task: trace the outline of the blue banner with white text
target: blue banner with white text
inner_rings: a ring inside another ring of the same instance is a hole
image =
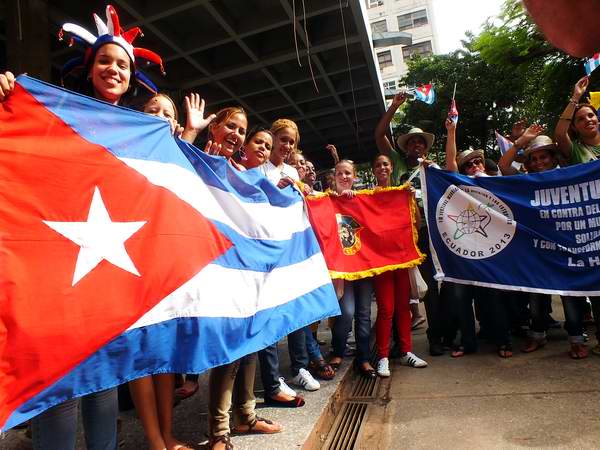
[[[471,178],[458,174],[431,168],[422,171],[426,215],[430,236],[431,252],[438,279],[455,282],[504,289],[581,296],[600,294],[600,160],[590,163],[552,170],[544,173],[512,176]]]

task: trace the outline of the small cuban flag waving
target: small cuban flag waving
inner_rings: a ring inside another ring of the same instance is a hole
[[[436,98],[435,91],[432,84],[426,84],[408,91],[415,95],[415,99],[419,100],[425,103],[430,105],[434,103]]]
[[[448,118],[452,120],[455,124],[458,122],[458,118],[459,114],[457,109],[455,100],[453,99],[452,99],[450,107],[448,114]]]
[[[596,68],[600,66],[600,53],[596,53],[590,58],[585,61],[584,65],[586,72],[587,75],[589,76]]]

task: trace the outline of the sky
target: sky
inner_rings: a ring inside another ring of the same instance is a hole
[[[497,16],[500,11],[504,0],[434,0],[434,12],[436,24],[438,32],[438,44],[440,53],[448,53],[461,47],[460,39],[464,39],[465,32],[469,30],[477,34],[480,30],[481,26],[489,16]]]

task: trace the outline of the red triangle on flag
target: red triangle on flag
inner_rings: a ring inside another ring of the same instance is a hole
[[[55,382],[109,341],[122,333],[143,315],[232,246],[211,222],[169,190],[155,185],[100,146],[86,141],[17,84],[15,93],[0,105],[0,193],[0,272],[2,292],[0,296],[0,425],[21,404]],[[80,247],[48,226],[43,221],[86,222],[95,186],[99,188],[111,220],[117,222],[146,221],[144,225],[124,243],[125,249],[139,272],[138,276],[104,260],[72,286],[74,270]]]

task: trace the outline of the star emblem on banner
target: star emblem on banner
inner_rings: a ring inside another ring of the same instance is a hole
[[[137,276],[141,276],[124,246],[125,242],[144,225],[147,221],[123,222],[113,222],[103,201],[98,187],[95,187],[94,192],[86,222],[72,222],[42,221],[49,227],[80,247],[73,275],[72,287],[94,269],[101,261],[105,260],[118,267]]]

